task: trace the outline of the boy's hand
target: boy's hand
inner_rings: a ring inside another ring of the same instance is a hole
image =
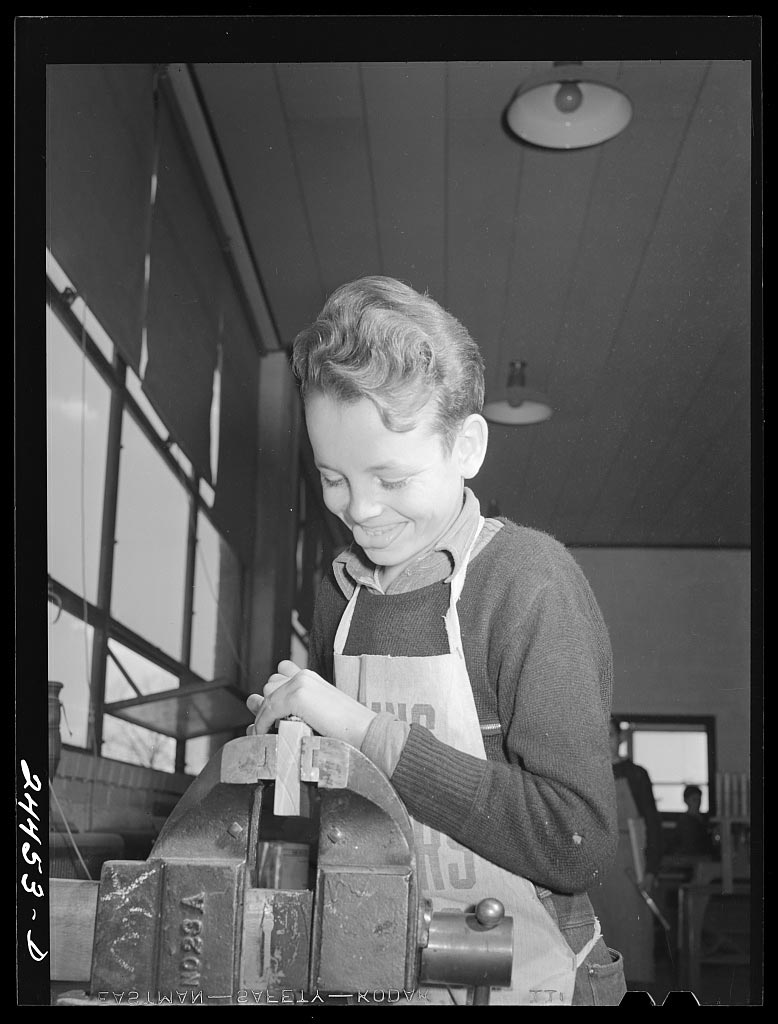
[[[315,672],[302,669],[289,660],[279,663],[277,673],[272,674],[264,688],[264,696],[252,693],[246,700],[247,707],[255,716],[254,724],[247,727],[247,735],[262,735],[268,733],[273,723],[290,715],[295,715],[321,735],[339,739],[359,749],[369,726],[376,714],[327,682]]]

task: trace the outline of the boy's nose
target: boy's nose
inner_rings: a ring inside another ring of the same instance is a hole
[[[377,500],[375,494],[369,489],[360,489],[352,488],[349,499],[348,508],[348,513],[353,522],[360,523],[364,523],[379,514],[381,510],[381,505]]]

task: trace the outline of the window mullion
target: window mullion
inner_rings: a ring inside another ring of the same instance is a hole
[[[97,606],[102,614],[101,621],[95,628],[92,655],[87,747],[99,755],[102,745],[106,674],[108,632],[105,626],[109,616],[113,575],[122,421],[124,406],[124,389],[126,377],[126,364],[119,354],[115,351],[113,363],[116,384],[111,391],[104,488],[99,569],[98,574]]]
[[[189,512],[188,537],[184,593],[184,604],[181,655],[181,661],[189,669],[191,662],[191,649],[193,626],[197,535],[198,501],[196,497],[199,485],[199,478],[195,474],[193,491],[189,495]],[[175,768],[176,772],[184,772],[186,741],[179,739],[176,744]]]

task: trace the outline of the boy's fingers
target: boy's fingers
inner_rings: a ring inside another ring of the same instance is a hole
[[[258,713],[264,701],[264,699],[262,695],[256,693],[248,695],[246,702],[249,711],[254,714]]]
[[[278,664],[278,673],[290,678],[298,673],[301,669],[292,660],[284,660]]]
[[[290,678],[279,674],[276,674],[270,677],[264,688],[264,698],[268,697],[281,687],[290,682]]]

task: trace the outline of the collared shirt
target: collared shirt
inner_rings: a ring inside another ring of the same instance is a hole
[[[335,558],[333,564],[334,574],[340,588],[348,600],[358,584],[380,594],[397,594],[419,589],[437,582],[449,582],[462,563],[477,530],[480,514],[480,504],[474,493],[465,486],[462,508],[458,516],[437,542],[434,548],[417,555],[385,589],[380,582],[378,566],[368,559],[360,547],[353,543]],[[487,518],[472,553],[473,558],[502,526],[499,521]]]

